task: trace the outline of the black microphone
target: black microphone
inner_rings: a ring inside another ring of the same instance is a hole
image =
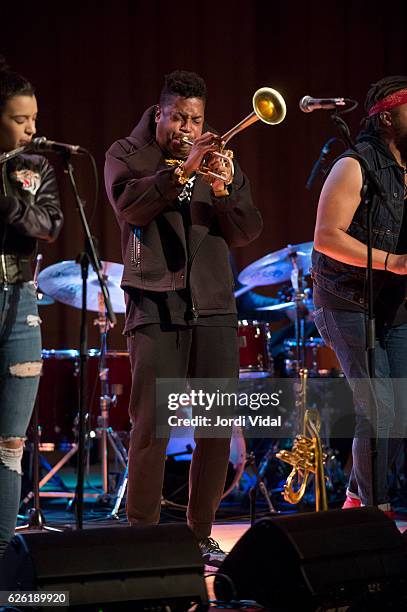
[[[338,138],[332,137],[324,144],[321,150],[320,156],[314,164],[306,184],[306,189],[310,190],[315,180],[321,169],[324,162],[325,162],[326,156],[329,153],[331,144]]]
[[[346,105],[346,99],[342,97],[332,98],[314,98],[310,96],[304,96],[299,103],[300,110],[306,113],[308,113],[318,109],[334,109],[338,107],[342,107]]]
[[[52,151],[60,153],[80,154],[85,152],[85,149],[78,145],[67,144],[49,140],[43,136],[41,137],[34,137],[30,144],[30,148],[36,151]]]

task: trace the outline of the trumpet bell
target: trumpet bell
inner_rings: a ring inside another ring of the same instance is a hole
[[[274,89],[267,87],[259,88],[254,94],[252,99],[253,105],[253,111],[245,118],[227,132],[222,135],[222,142],[224,147],[230,139],[240,132],[259,120],[269,125],[276,125],[282,122],[286,115],[286,105],[284,99],[279,92]]]
[[[286,115],[286,105],[284,99],[279,92],[274,89],[268,87],[264,87],[259,89],[254,93],[252,103],[253,101],[253,108],[255,113],[260,120],[270,125],[276,125],[282,122]]]

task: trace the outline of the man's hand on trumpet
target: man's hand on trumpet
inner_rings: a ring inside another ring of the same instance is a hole
[[[227,184],[230,184],[233,178],[232,171],[233,166],[222,158],[216,155],[210,155],[209,153],[207,161],[206,166],[211,172],[220,175],[224,177],[223,179],[217,178],[210,175],[207,175],[204,177],[207,182],[211,184],[214,194],[224,192]]]
[[[219,150],[220,140],[216,134],[209,132],[205,132],[204,134],[196,138],[193,142],[189,153],[183,165],[185,174],[189,176],[198,170],[204,157],[209,153],[214,152]],[[188,136],[186,136],[187,140]]]

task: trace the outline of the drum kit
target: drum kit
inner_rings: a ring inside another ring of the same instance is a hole
[[[321,338],[305,338],[305,322],[311,321],[314,308],[311,288],[307,286],[307,279],[311,266],[312,241],[295,245],[291,245],[267,255],[247,266],[239,275],[238,279],[242,286],[235,293],[236,297],[256,287],[284,283],[291,283],[288,289],[279,291],[279,295],[283,297],[279,302],[256,308],[257,311],[267,311],[271,316],[281,312],[295,322],[295,337],[284,340],[284,369],[279,375],[296,375],[301,367],[306,367],[313,376],[340,375],[340,366],[333,350],[325,344]],[[256,320],[240,320],[239,325],[240,365],[240,378],[261,378],[275,375],[270,346],[272,335],[269,323]]]
[[[266,256],[251,264],[240,273],[238,280],[243,286],[240,293],[259,286],[290,282],[292,287],[280,303],[257,309],[288,315],[295,323],[296,335],[284,342],[285,376],[296,375],[301,364],[320,377],[340,370],[333,351],[319,339],[304,338],[304,322],[313,312],[311,290],[304,284],[311,262],[312,242],[295,245],[290,245]],[[131,372],[127,351],[107,350],[107,324],[101,306],[99,286],[96,276],[91,271],[88,280],[88,310],[99,313],[98,323],[101,335],[101,350],[89,350],[87,367],[88,407],[87,424],[90,435],[101,440],[103,494],[109,493],[107,449],[109,442],[116,458],[124,470],[127,462],[126,442],[130,429],[128,410],[131,387]],[[66,452],[65,456],[40,482],[41,489],[77,449],[77,428],[79,351],[66,350],[43,350],[43,370],[38,397],[39,446],[40,452],[57,450]],[[272,335],[270,323],[241,319],[238,326],[241,379],[267,378],[275,376],[270,347]],[[72,261],[64,261],[45,268],[38,276],[38,305],[46,305],[57,301],[77,308],[81,307],[82,282],[80,265]],[[114,312],[125,313],[124,293],[120,286],[123,269],[121,264],[102,261],[103,273],[106,278]],[[230,459],[232,470],[225,492],[229,492],[238,482],[245,467],[246,449],[243,433],[237,431],[233,436]],[[189,460],[194,444],[193,434],[178,438],[177,448],[170,442],[167,453],[170,464],[179,459]],[[42,496],[70,496],[65,493],[43,491]],[[172,495],[167,492],[166,498]]]

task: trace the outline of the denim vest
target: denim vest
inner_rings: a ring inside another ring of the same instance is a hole
[[[387,206],[373,195],[373,230],[372,243],[373,247],[391,253],[395,253],[403,217],[404,203],[404,173],[390,152],[384,145],[380,149],[366,141],[356,145],[359,154],[365,158],[383,186],[387,194]],[[339,297],[350,301],[362,307],[367,307],[367,269],[343,263],[313,249],[311,275],[315,284]],[[347,233],[361,242],[367,245],[367,204],[362,200],[355,213]],[[387,274],[380,270],[373,270],[373,281],[374,299],[378,295]],[[355,157],[353,150],[348,150],[339,157]]]

